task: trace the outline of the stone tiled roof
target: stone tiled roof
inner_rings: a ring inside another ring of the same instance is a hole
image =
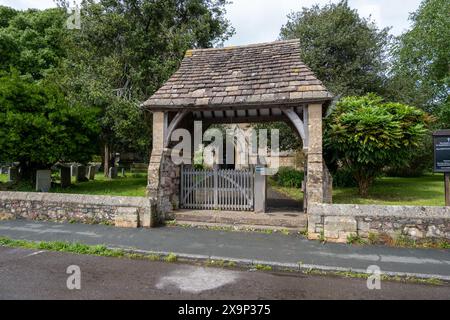
[[[214,108],[226,106],[282,105],[312,101],[324,101],[331,100],[332,96],[306,65],[300,60],[300,40],[290,40],[261,44],[227,48],[191,50],[187,52],[179,70],[149,99],[142,105],[151,109],[163,109],[200,108],[209,107]]]

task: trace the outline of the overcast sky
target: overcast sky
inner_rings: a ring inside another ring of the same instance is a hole
[[[277,40],[281,26],[287,22],[286,16],[293,11],[298,11],[303,7],[308,7],[316,3],[321,4],[325,4],[331,2],[337,2],[340,0],[233,0],[233,3],[228,6],[228,17],[236,30],[236,35],[225,44],[228,45],[237,45],[264,42]],[[350,6],[357,9],[363,17],[371,16],[376,22],[379,27],[392,27],[392,33],[396,35],[400,34],[409,27],[408,15],[418,8],[421,0],[349,0]],[[55,6],[53,0],[0,0],[0,4],[20,9],[33,8],[39,8],[41,9]]]

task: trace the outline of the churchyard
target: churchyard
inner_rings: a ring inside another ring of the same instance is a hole
[[[406,178],[400,177],[382,177],[377,179],[368,196],[364,197],[359,196],[358,191],[356,187],[335,187],[333,191],[333,202],[337,204],[363,204],[386,205],[444,206],[444,180],[442,174],[430,174],[419,177]],[[62,193],[142,197],[146,196],[147,176],[145,173],[128,173],[124,177],[119,173],[117,179],[110,179],[102,173],[96,173],[94,180],[77,183],[76,177],[71,176],[71,183],[70,187],[62,188],[58,185],[60,182],[60,174],[53,175],[56,185],[50,189],[50,193]],[[0,173],[0,190],[31,192],[36,190],[28,183],[18,183],[16,184],[8,183],[8,173]],[[270,187],[291,198],[300,201],[304,198],[301,188],[280,186],[271,178],[269,182]]]
[[[89,178],[86,174],[86,180],[77,182],[77,177],[70,175],[70,186],[64,188],[60,186],[61,180],[61,174],[57,171],[52,171],[52,186],[49,192],[54,193],[79,194],[96,195],[121,196],[140,197],[144,197],[147,181],[147,175],[144,173],[130,173],[127,169],[125,172],[125,176],[123,175],[121,169],[116,178],[112,179],[106,176],[102,173],[96,172],[92,179],[87,179]],[[36,187],[27,181],[25,182],[8,182],[8,174],[2,173],[0,176],[0,191],[36,192]]]
[[[428,174],[421,177],[408,178],[396,177],[383,177],[376,180],[368,196],[364,197],[359,196],[358,191],[356,187],[335,187],[333,191],[333,203],[340,204],[361,204],[384,205],[403,205],[426,206],[444,206],[444,182],[442,174]],[[274,181],[270,181],[271,186],[278,191],[293,199],[300,201],[303,197],[301,190],[297,188],[279,186]]]

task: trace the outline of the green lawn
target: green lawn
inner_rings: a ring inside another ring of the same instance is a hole
[[[58,187],[51,190],[52,193],[64,193],[81,194],[100,195],[123,196],[143,197],[146,193],[147,180],[147,176],[143,174],[130,175],[125,178],[120,178],[113,180],[106,179],[103,174],[97,174],[94,181],[79,183],[74,183],[71,187],[64,189]],[[30,185],[21,184],[17,186],[16,191],[34,191]],[[0,182],[6,182],[8,176],[4,175],[0,175]]]
[[[428,175],[418,178],[398,178],[386,177],[378,179],[370,190],[369,196],[365,198],[360,197],[356,188],[335,188],[333,194],[333,202],[339,204],[368,204],[391,205],[413,205],[436,206],[444,206],[444,188],[443,175],[437,174],[435,175]],[[300,199],[304,196],[299,189],[274,186],[274,188],[287,195],[295,199]]]

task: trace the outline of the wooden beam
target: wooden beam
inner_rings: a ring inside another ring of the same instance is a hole
[[[284,116],[249,116],[247,117],[231,117],[217,118],[213,119],[209,118],[197,119],[198,120],[204,121],[205,123],[214,124],[218,124],[241,123],[257,123],[261,122],[265,123],[270,122],[284,122],[289,119]]]
[[[303,122],[298,115],[293,109],[282,109],[283,112],[289,119],[294,125],[301,137],[303,141],[303,145],[305,145],[305,140],[306,136],[305,131],[304,124]]]
[[[180,123],[189,112],[190,111],[181,111],[183,112],[178,112],[174,118],[171,122],[167,129],[167,132],[164,139],[165,139],[164,144],[164,148],[166,148],[168,147],[170,143],[170,139],[173,132],[178,126]]]

